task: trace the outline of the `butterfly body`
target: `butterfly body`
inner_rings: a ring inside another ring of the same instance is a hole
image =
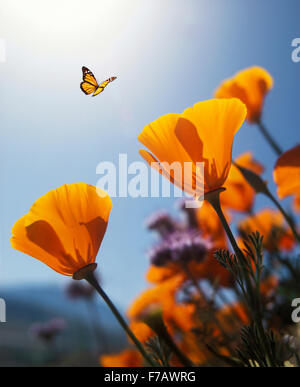
[[[101,93],[105,88],[108,84],[116,79],[116,77],[111,77],[99,84],[98,83],[94,75],[88,68],[83,66],[82,68],[83,76],[83,82],[81,82],[80,86],[81,90],[87,95],[94,93],[93,94],[92,96],[95,96]]]

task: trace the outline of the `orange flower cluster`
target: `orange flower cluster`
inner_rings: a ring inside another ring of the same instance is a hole
[[[260,67],[252,67],[241,71],[231,78],[223,82],[215,92],[215,96],[218,98],[238,98],[247,106],[247,120],[251,123],[258,122],[260,119],[262,111],[264,99],[266,95],[273,85],[273,80],[270,74],[264,69]]]
[[[218,349],[218,353],[223,356],[231,356],[230,348],[237,344],[241,327],[250,323],[247,309],[245,305],[237,301],[220,307],[210,309],[205,291],[199,294],[193,283],[206,279],[213,286],[214,281],[218,281],[219,285],[233,289],[233,284],[231,276],[222,266],[217,264],[209,252],[207,258],[202,262],[190,262],[186,270],[179,264],[171,263],[161,266],[151,265],[146,275],[147,279],[152,285],[135,299],[128,309],[128,315],[131,329],[142,343],[146,343],[151,338],[159,333],[161,321],[163,321],[169,333],[183,353],[196,364],[201,365],[215,363],[220,360],[209,350],[210,346]],[[195,211],[195,217],[199,220],[198,227],[208,237],[214,236],[214,249],[218,245],[224,247],[226,242],[215,214],[205,201],[203,206]],[[261,283],[261,295],[266,305],[278,283],[278,279],[274,276],[269,276]],[[174,357],[170,360],[173,366],[183,366],[178,358]],[[110,363],[101,361],[102,365],[107,364],[113,366],[115,359],[120,359],[117,353]],[[186,301],[180,301],[183,294],[189,295]],[[183,229],[184,225],[177,225],[179,229]],[[123,351],[120,355],[122,360]],[[230,342],[226,341],[230,337]],[[144,365],[141,361],[140,366]]]
[[[274,179],[277,185],[278,189],[278,196],[282,199],[290,195],[294,195],[294,208],[298,211],[300,211],[300,145],[297,145],[280,156],[276,163],[274,170]]]
[[[235,165],[236,164],[242,167],[249,169],[257,174],[261,174],[264,169],[260,163],[253,159],[252,154],[248,152],[241,155],[235,159],[226,182],[225,182],[224,186],[226,189],[221,196],[221,202],[223,207],[237,211],[248,213],[250,213],[253,207],[255,196],[255,191],[244,178],[239,170]]]
[[[143,366],[143,362],[141,354],[136,350],[134,349],[127,349],[117,354],[104,355],[100,356],[100,360],[99,358],[100,364],[104,367],[139,367]]]
[[[239,230],[242,237],[246,237],[252,232],[258,231],[262,235],[264,236],[264,245],[265,249],[271,252],[282,250],[289,251],[295,246],[295,240],[292,233],[285,223],[282,214],[278,211],[266,208],[266,209],[262,210],[254,215],[246,218],[239,223]]]
[[[228,225],[238,218],[239,245],[242,249],[249,234],[258,231],[263,237],[263,248],[271,255],[277,256],[280,251],[289,252],[295,248],[297,235],[292,223],[279,204],[279,211],[267,208],[254,212],[254,206],[256,193],[238,167],[247,168],[258,181],[265,168],[253,156],[251,152],[243,153],[232,162],[233,138],[246,119],[251,123],[260,123],[264,100],[273,83],[272,76],[261,67],[253,67],[237,73],[234,77],[223,82],[214,94],[217,98],[197,103],[180,114],[173,113],[165,115],[145,126],[137,139],[149,150],[141,149],[140,154],[150,165],[175,185],[197,200],[205,199],[203,205],[196,209],[183,209],[187,216],[185,221],[177,224],[165,214],[152,223],[149,229],[159,231],[160,241],[152,252],[151,264],[145,276],[150,285],[132,302],[127,313],[130,329],[143,345],[156,335],[172,343],[175,354],[171,360],[171,365],[183,365],[185,356],[198,365],[214,363],[224,360],[224,356],[231,356],[237,343],[241,327],[251,323],[247,306],[240,299],[231,273],[216,262],[213,253],[218,249],[226,249],[228,245],[227,235],[238,258],[239,250]],[[105,192],[85,183],[76,183],[60,187],[39,198],[26,214],[13,225],[11,243],[12,247],[41,261],[59,273],[79,279],[78,273],[91,265],[95,266],[96,257],[106,231],[112,205],[111,199]],[[300,144],[284,153],[278,158],[274,170],[274,178],[280,199],[293,195],[295,209],[300,210]],[[141,354],[147,359],[143,352],[130,348],[119,353],[100,356],[100,363],[104,366],[114,366],[139,367],[145,364]],[[259,288],[263,307],[268,303],[279,283],[279,278],[273,274],[264,276]],[[221,215],[208,200],[215,192],[220,193]],[[189,177],[184,173],[185,163],[192,165],[192,172]],[[172,167],[176,163],[181,167],[179,176]],[[224,290],[230,294],[228,302],[224,301]],[[199,163],[204,163],[203,172],[199,167]],[[130,346],[135,338],[131,335]]]

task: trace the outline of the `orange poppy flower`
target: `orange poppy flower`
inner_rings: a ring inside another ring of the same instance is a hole
[[[265,96],[272,87],[273,85],[273,80],[270,74],[264,69],[260,67],[251,67],[239,72],[231,78],[224,81],[218,88],[215,93],[216,98],[238,98],[247,106],[247,120],[251,123],[259,122],[261,115]]]
[[[182,332],[186,332],[191,330],[195,325],[194,319],[195,315],[196,308],[194,304],[178,304],[172,301],[169,305],[169,310],[168,308],[170,318],[175,326],[175,327],[179,328]]]
[[[105,192],[85,183],[76,183],[68,185],[64,185],[39,198],[32,206],[28,213],[18,220],[13,227],[11,242],[12,247],[41,261],[59,273],[70,276],[80,269],[94,262],[106,230],[108,220],[112,205],[111,199]]]
[[[227,287],[233,287],[233,278],[230,272],[225,268],[221,265],[217,263],[215,258],[213,256],[213,252],[216,250],[213,250],[206,258],[203,262],[199,263],[193,262],[190,263],[189,270],[193,275],[197,279],[207,279],[213,283],[217,282],[220,286]]]
[[[183,271],[181,266],[177,264],[172,263],[165,266],[157,267],[159,266],[151,265],[149,268],[146,274],[146,280],[150,282],[156,284],[162,283],[164,281]]]
[[[147,342],[149,339],[155,335],[154,331],[145,323],[141,321],[132,321],[130,324],[130,328],[139,341],[143,343]]]
[[[292,249],[295,244],[295,240],[293,235],[291,231],[285,226],[283,215],[279,211],[270,209],[265,209],[252,216],[248,217],[240,222],[238,227],[241,234],[245,237],[252,232],[258,231],[264,238],[263,240],[264,246],[269,252],[275,251],[279,248],[280,249],[288,251]]]
[[[201,219],[206,227],[200,228],[203,235],[211,235],[214,242],[211,249],[203,261],[199,263],[195,261],[188,262],[188,271],[192,274],[195,279],[207,279],[213,282],[218,280],[219,284],[225,287],[231,287],[233,283],[232,281],[232,277],[228,270],[216,263],[213,253],[217,248],[225,248],[227,244],[224,230],[213,208],[206,202],[204,202],[202,207],[196,211],[209,210],[205,213],[212,215]],[[146,274],[147,281],[156,284],[168,283],[168,280],[179,275],[187,279],[187,275],[182,265],[175,263],[164,266],[157,266],[151,265]],[[209,234],[210,230],[216,233],[213,235]],[[217,228],[213,227],[217,224]],[[207,226],[212,225],[212,228]]]
[[[172,113],[161,117],[146,126],[138,137],[139,141],[153,153],[140,149],[140,154],[150,165],[182,190],[191,195],[200,197],[203,193],[203,188],[205,193],[222,187],[228,175],[230,169],[233,138],[241,126],[246,116],[246,106],[237,99],[214,99],[200,102],[187,109],[181,114]],[[192,164],[192,174],[184,173],[186,162]],[[204,162],[204,177],[201,173],[199,162]]]
[[[177,291],[187,278],[182,274],[178,274],[174,276],[153,287],[146,290],[141,293],[140,296],[135,299],[129,308],[127,313],[130,319],[135,320],[142,320],[149,314],[155,311],[161,309],[164,313],[164,306],[169,304],[169,297],[174,298]]]
[[[216,246],[214,248],[207,256],[202,262],[198,263],[194,261],[190,262],[188,265],[189,272],[192,273],[195,279],[207,279],[213,282],[217,280],[220,285],[226,287],[231,287],[233,283],[232,277],[228,270],[222,266],[218,264],[213,256]],[[178,264],[174,264],[164,267],[150,266],[150,267],[147,273],[146,278],[149,282],[156,284],[160,284],[175,276],[179,273],[185,274],[183,268]],[[226,243],[222,244],[223,249],[226,245]]]
[[[300,212],[300,194],[296,196],[294,200],[294,209],[299,212]]]
[[[233,164],[231,167],[227,180],[224,185],[226,189],[220,197],[222,206],[238,211],[244,212],[248,212],[252,209],[255,196],[255,191],[245,179],[242,174],[237,167]],[[251,153],[247,152],[238,157],[235,161],[237,164],[254,172],[258,174],[262,173],[264,168],[261,164],[253,159]]]
[[[279,157],[277,161],[273,172],[274,180],[278,188],[277,193],[280,198],[284,198],[290,195],[295,195],[295,209],[300,210],[300,145],[298,145],[285,152]]]
[[[144,330],[142,326],[137,325],[133,325],[134,323],[147,322],[156,332],[160,329],[161,317],[169,333],[172,335],[179,330],[183,332],[190,330],[194,324],[195,304],[179,303],[176,300],[176,294],[182,284],[183,284],[185,277],[178,275],[152,288],[147,289],[138,296],[131,305],[128,310],[127,313],[135,332],[137,333],[137,337],[143,340],[147,338],[153,332]]]
[[[100,364],[104,367],[142,367],[143,365],[143,360],[141,355],[137,350],[133,349],[127,349],[117,354],[108,354],[100,356],[99,360]]]
[[[186,354],[191,361],[195,364],[200,365],[207,365],[210,360],[214,359],[212,353],[207,349],[206,344],[204,340],[200,340],[193,332],[186,332],[182,339],[182,342],[178,344],[182,352]],[[172,366],[181,366],[181,363],[175,359],[175,361],[173,360]]]

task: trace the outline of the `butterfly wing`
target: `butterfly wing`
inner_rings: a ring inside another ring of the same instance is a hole
[[[87,95],[93,93],[97,88],[96,86],[92,85],[88,82],[82,82],[80,85],[81,90]]]
[[[116,77],[110,77],[110,78],[101,83],[96,89],[93,95],[94,96],[95,96],[101,93],[108,84],[116,79]]]
[[[82,68],[83,76],[83,81],[86,82],[87,82],[94,86],[98,86],[98,83],[93,73],[87,68],[83,66]]]
[[[82,91],[86,94],[90,94],[96,91],[98,87],[98,84],[96,79],[93,74],[88,68],[83,66],[82,68],[83,78],[83,82],[81,82],[80,87]]]

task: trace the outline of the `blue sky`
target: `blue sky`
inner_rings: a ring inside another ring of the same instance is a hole
[[[40,196],[62,184],[82,181],[95,185],[97,181],[96,166],[101,161],[117,161],[119,153],[127,153],[129,161],[139,160],[137,136],[146,124],[163,114],[181,111],[198,101],[212,98],[214,90],[223,79],[248,66],[257,65],[265,67],[274,78],[274,88],[267,98],[264,111],[264,121],[284,150],[299,143],[300,114],[299,109],[300,63],[292,63],[291,56],[293,39],[300,36],[299,22],[300,4],[298,0],[243,1],[239,0],[125,0],[74,1],[1,0],[0,37],[6,40],[6,62],[0,63],[1,101],[0,111],[1,117],[1,250],[0,285],[47,283],[58,283],[63,286],[68,280],[34,259],[11,249],[9,241],[12,226],[17,219],[27,212],[32,203]],[[164,207],[174,211],[174,199],[144,199],[115,198],[109,226],[98,257],[99,266],[105,289],[119,303],[126,306],[145,285],[144,274],[148,265],[145,252],[154,239],[143,227],[144,218],[156,210]],[[255,127],[244,124],[234,140],[233,156],[252,149],[256,158],[266,165],[266,176],[273,191],[272,170],[276,158]],[[82,65],[89,67],[100,81],[115,74],[119,78],[95,99],[85,95],[79,89]],[[256,204],[258,208],[266,203],[260,197]]]

